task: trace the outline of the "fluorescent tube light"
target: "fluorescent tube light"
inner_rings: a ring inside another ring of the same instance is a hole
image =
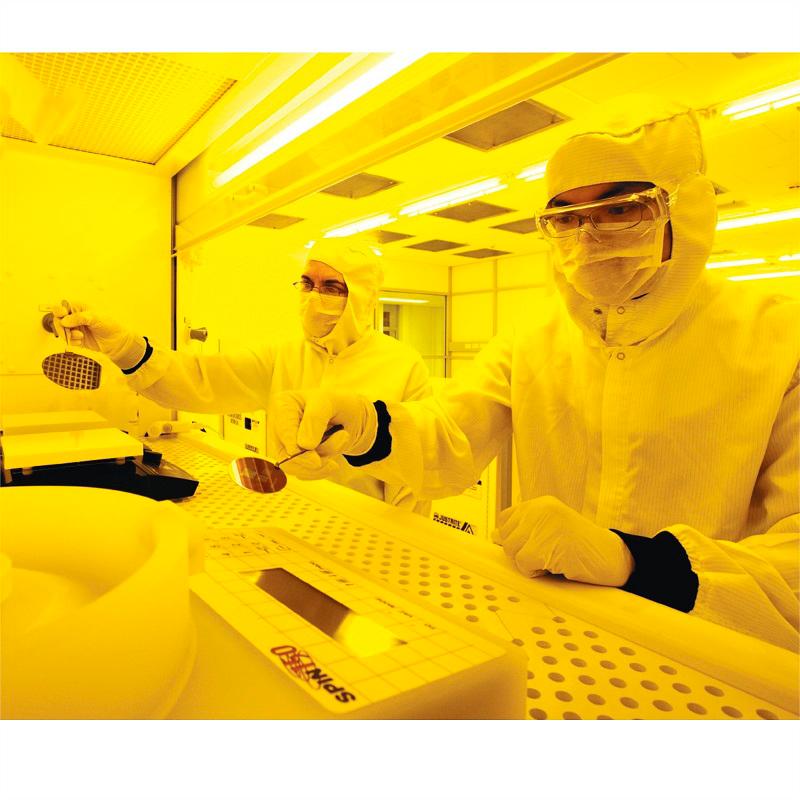
[[[406,216],[413,216],[438,210],[507,188],[498,177],[481,181],[410,204],[400,209],[400,214]]]
[[[382,214],[370,217],[329,230],[324,234],[324,238],[343,237],[352,235],[384,225],[386,225],[396,221],[396,218],[387,213]]]
[[[780,256],[777,260],[781,262],[796,261],[800,260],[800,253],[794,253],[796,254],[791,254]]]
[[[528,167],[517,174],[515,178],[527,181],[532,181],[542,179],[545,173],[547,161]]]
[[[416,52],[392,53],[370,69],[267,140],[218,175],[213,181],[215,188],[224,185],[314,127],[343,108],[347,106],[419,59],[424,54]]]
[[[716,227],[718,231],[782,221],[800,218],[800,208],[796,208],[777,212],[773,212],[732,218],[727,218],[719,221]]]
[[[796,102],[800,103],[800,81],[795,81],[764,92],[758,93],[735,102],[723,109],[720,113],[725,116],[729,116],[733,119],[740,119],[791,104]]]
[[[417,304],[426,304],[430,301],[426,300],[420,299],[392,298],[386,297],[379,297],[378,300],[383,303],[392,304],[398,303]]]
[[[800,271],[783,271],[779,272],[761,273],[747,275],[732,276],[727,278],[729,281],[740,281],[765,279],[789,277],[793,277],[800,276]]]
[[[770,110],[770,105],[763,105],[750,110],[744,111],[731,115],[731,120],[740,120],[766,112]]]
[[[762,258],[755,258],[753,259],[748,259],[713,262],[706,263],[706,269],[714,269],[762,264],[766,263],[766,259]]]

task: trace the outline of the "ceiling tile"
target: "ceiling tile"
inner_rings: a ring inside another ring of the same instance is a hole
[[[379,230],[374,232],[374,236],[379,243],[384,244],[409,238],[413,238],[414,234],[409,234],[391,231]]]
[[[563,121],[565,117],[554,111],[531,100],[526,100],[512,106],[447,135],[444,138],[485,151],[490,150],[513,141],[517,141],[545,128]]]
[[[250,223],[250,225],[274,229],[281,229],[300,222],[305,218],[275,213],[271,213]]]
[[[517,210],[480,201],[472,201],[433,212],[430,215],[465,222],[470,222],[489,217],[513,212]]]
[[[359,173],[340,182],[321,190],[324,193],[351,199],[357,199],[368,196],[387,189],[398,184],[398,181],[380,176],[367,173]]]
[[[536,232],[537,228],[535,217],[532,217],[490,227],[520,234],[526,234]]]
[[[479,259],[490,257],[497,257],[511,254],[510,251],[503,251],[490,248],[483,248],[457,253],[455,255]]]
[[[153,164],[237,82],[232,79],[165,58],[153,53],[17,53],[16,58],[57,98],[68,90],[80,92],[81,99],[74,119],[50,144],[58,147]],[[32,138],[18,125],[11,120],[3,127],[3,135],[13,138],[28,139]]]
[[[436,239],[435,239],[405,246],[409,248],[433,252],[437,252],[452,249],[458,247],[464,246],[464,243],[460,243]]]

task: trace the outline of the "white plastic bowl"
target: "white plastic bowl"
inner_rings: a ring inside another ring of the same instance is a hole
[[[190,613],[188,574],[202,568],[202,529],[190,515],[171,504],[116,491],[79,487],[6,487],[0,488],[0,612],[2,624],[0,648],[0,712],[3,718],[88,719],[165,717],[183,689],[194,663],[195,639]]]

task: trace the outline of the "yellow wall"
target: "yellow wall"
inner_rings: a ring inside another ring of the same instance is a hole
[[[471,350],[474,345],[485,342],[498,333],[510,332],[529,315],[534,303],[555,301],[551,270],[547,253],[539,253],[471,264],[455,264],[451,270],[452,292],[450,338],[457,348],[453,355],[453,375],[458,371],[458,361],[475,354]],[[469,351],[459,346],[469,347]]]
[[[39,305],[67,299],[86,302],[166,347],[170,345],[170,180],[119,160],[74,153],[56,148],[6,140],[0,158],[0,271],[3,301],[0,307],[0,412],[15,412],[87,409],[96,410],[127,431],[155,417],[164,417],[164,411],[130,391],[118,370],[102,356],[103,371],[101,388],[95,391],[69,391],[44,378],[40,364],[46,355],[63,350],[63,345],[42,329]]]

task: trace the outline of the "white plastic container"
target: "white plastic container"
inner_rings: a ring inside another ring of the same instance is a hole
[[[174,505],[121,492],[83,487],[33,487],[0,488],[0,521],[2,646],[0,653],[2,676],[0,708],[3,718],[97,719],[110,718],[156,718],[166,716],[189,678],[195,657],[195,636],[190,613],[188,580],[190,572],[202,569],[202,526]]]

